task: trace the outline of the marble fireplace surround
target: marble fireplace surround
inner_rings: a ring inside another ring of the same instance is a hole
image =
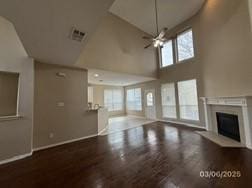
[[[241,143],[245,145],[247,148],[252,149],[252,96],[242,96],[240,97],[201,97],[201,101],[202,99],[204,104],[205,120],[206,130],[212,132],[218,133],[217,123],[216,116],[216,112],[220,112],[230,114],[238,115],[239,122],[239,126],[241,141]]]

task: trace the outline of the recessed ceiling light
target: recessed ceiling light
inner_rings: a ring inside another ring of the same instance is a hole
[[[95,78],[99,77],[99,74],[94,74],[94,77],[97,77]]]

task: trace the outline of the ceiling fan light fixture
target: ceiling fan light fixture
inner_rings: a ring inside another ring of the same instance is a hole
[[[159,45],[159,40],[156,40],[154,43],[154,47],[158,47]]]
[[[164,28],[159,32],[158,17],[158,13],[157,0],[154,0],[155,4],[154,9],[155,7],[155,16],[156,28],[157,34],[154,38],[154,36],[150,37],[148,36],[144,36],[143,39],[146,39],[151,41],[152,42],[148,45],[144,47],[146,49],[150,47],[150,46],[154,46],[155,48],[162,47],[163,47],[164,44],[166,40],[165,36],[168,29],[166,27]]]
[[[162,40],[158,39],[154,42],[154,47],[158,48],[157,47],[163,46],[164,42]]]

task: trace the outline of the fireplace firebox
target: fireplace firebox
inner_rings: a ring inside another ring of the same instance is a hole
[[[222,113],[218,112],[216,113],[217,121],[218,133],[222,135],[230,138],[240,142],[241,141],[240,138],[239,124],[238,117],[237,115]]]

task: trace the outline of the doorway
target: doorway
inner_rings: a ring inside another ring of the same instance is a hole
[[[145,103],[144,102],[145,110],[145,115],[147,119],[152,119],[152,120],[156,119],[156,108],[155,93],[155,89],[147,89],[149,90],[145,90],[144,97],[145,95],[144,99]]]

